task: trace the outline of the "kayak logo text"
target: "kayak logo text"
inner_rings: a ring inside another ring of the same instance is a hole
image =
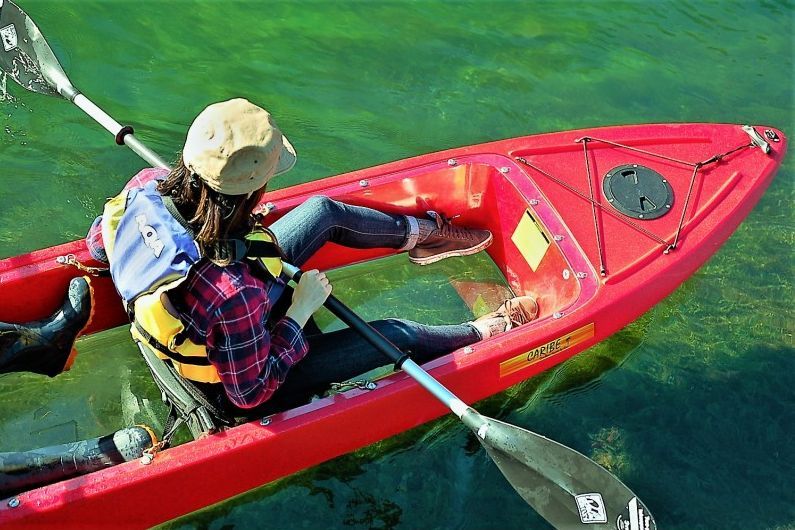
[[[160,240],[156,231],[153,227],[146,224],[147,220],[145,215],[142,214],[135,217],[140,232],[146,245],[153,250],[155,257],[159,258],[164,248],[164,244]]]
[[[570,346],[571,336],[560,337],[530,351],[527,355],[527,360],[530,361],[539,360],[559,351],[567,348]]]
[[[4,50],[8,52],[16,48],[18,43],[16,30],[13,24],[0,28],[0,39],[2,39]]]
[[[586,324],[586,325],[554,339],[549,340],[541,345],[536,347],[529,351],[510,358],[500,363],[500,377],[504,377],[511,374],[533,365],[551,356],[572,348],[577,345],[594,337],[594,322]]]

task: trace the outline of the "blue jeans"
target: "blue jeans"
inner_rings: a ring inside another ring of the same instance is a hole
[[[270,228],[288,261],[300,267],[327,242],[332,242],[353,248],[402,248],[408,239],[408,217],[392,215],[368,208],[348,205],[323,196],[314,196],[272,224]]]
[[[355,248],[402,248],[410,238],[411,226],[417,226],[415,221],[403,216],[395,216],[367,208],[347,205],[319,195],[310,199],[273,223],[270,227],[287,259],[296,266],[301,266],[327,241]],[[313,395],[321,394],[329,389],[332,383],[347,381],[367,371],[389,363],[389,359],[373,347],[355,331],[346,329],[324,334],[311,324],[305,329],[309,346],[309,354],[291,369],[284,383],[269,401],[255,410],[254,415],[266,414],[289,408],[308,402]],[[480,340],[480,335],[471,324],[428,326],[408,320],[390,318],[370,323],[384,336],[419,364],[423,363]],[[285,292],[280,299],[284,311],[291,297],[291,292]]]

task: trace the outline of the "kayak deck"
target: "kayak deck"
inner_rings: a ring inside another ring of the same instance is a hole
[[[780,138],[769,155],[749,146],[749,136],[737,125],[680,124],[618,127],[530,136],[425,155],[269,193],[265,199],[272,207],[265,225],[316,193],[392,212],[417,214],[432,209],[457,218],[456,224],[487,228],[495,235],[488,252],[514,295],[531,294],[539,300],[540,317],[530,324],[450,354],[425,365],[427,370],[466,402],[477,401],[552,367],[617,331],[666,296],[713,254],[753,207],[772,178],[786,151],[786,140],[780,131],[769,129]],[[16,509],[0,504],[0,521],[18,524],[99,525],[121,520],[145,527],[189,512],[408,429],[441,415],[447,410],[403,373],[395,373],[379,381],[376,391],[356,388],[271,417],[265,425],[255,421],[163,452],[149,465],[132,462],[21,494]],[[27,320],[41,317],[58,305],[68,279],[81,271],[57,263],[58,257],[72,254],[82,263],[91,264],[83,243],[76,242],[0,261],[0,287],[9,303],[0,308],[0,320]],[[604,179],[616,173],[616,183],[628,183],[636,201],[668,209],[658,217],[626,218],[608,202]],[[352,250],[328,244],[306,267],[333,269],[395,254],[390,249]],[[109,280],[94,281],[99,310],[92,332],[123,324],[125,318]],[[633,187],[635,177],[672,189],[672,200]],[[150,497],[154,486],[162,499],[142,510],[141,501]],[[462,285],[462,298],[476,298],[477,287]]]

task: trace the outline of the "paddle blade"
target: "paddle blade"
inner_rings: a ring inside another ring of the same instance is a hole
[[[0,0],[0,69],[27,90],[48,95],[61,95],[72,86],[51,49],[37,27],[26,13],[10,0]]]
[[[628,530],[656,530],[656,524],[650,512],[634,493],[617,478],[592,460],[574,450],[535,433],[479,414],[470,408],[461,419],[476,433],[478,439],[512,486],[536,511],[557,529]]]

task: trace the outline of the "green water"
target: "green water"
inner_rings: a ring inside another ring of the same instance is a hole
[[[47,37],[74,83],[118,120],[133,124],[142,140],[169,158],[180,147],[187,122],[207,103],[241,94],[271,109],[299,152],[299,165],[278,184],[284,186],[437,149],[538,132],[625,123],[693,121],[770,124],[795,135],[793,44],[795,6],[792,1],[638,2],[309,2],[21,1]],[[795,529],[795,345],[793,341],[794,162],[791,156],[759,205],[716,256],[670,297],[619,334],[555,370],[478,404],[482,412],[537,431],[599,460],[633,488],[655,514],[661,529]],[[548,528],[512,491],[469,434],[454,420],[444,419],[171,523],[169,528]],[[0,256],[7,256],[81,237],[106,197],[115,193],[141,163],[67,102],[10,88],[0,105]],[[0,377],[3,400],[0,445],[10,447],[27,437],[46,440],[84,434],[82,424],[111,431],[121,418],[157,412],[157,397],[121,330],[90,340],[72,373],[51,381],[35,376]],[[462,318],[467,308],[450,304],[442,314],[434,314],[438,278],[411,278],[415,270],[402,267],[390,289],[415,292],[418,319]],[[366,308],[369,299],[356,293],[357,303]],[[51,426],[34,434],[36,424]]]

